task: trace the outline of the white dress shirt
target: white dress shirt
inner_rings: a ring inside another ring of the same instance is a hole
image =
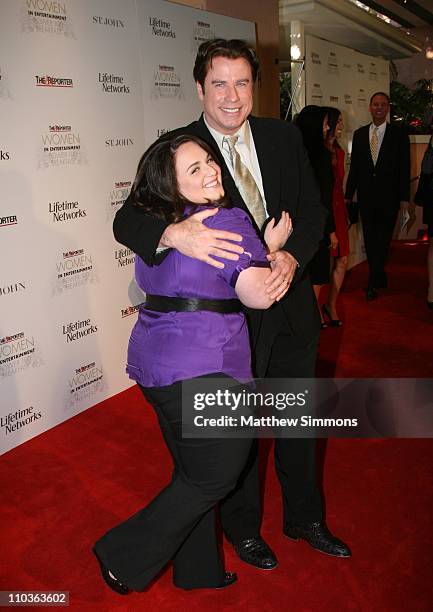
[[[238,139],[236,143],[236,148],[244,164],[248,169],[252,175],[262,198],[267,218],[269,216],[267,211],[262,178],[259,163],[249,122],[246,120],[239,130],[233,135],[237,135]],[[234,174],[230,152],[227,146],[223,146],[223,140],[226,135],[220,133],[210,126],[206,120],[206,116],[203,116],[206,125],[216,142],[230,172],[233,178]]]

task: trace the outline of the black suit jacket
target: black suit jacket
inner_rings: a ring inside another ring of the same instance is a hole
[[[370,150],[369,135],[370,124],[360,128],[354,132],[350,168],[346,186],[346,197],[352,199],[356,191],[361,213],[369,217],[379,216],[385,218],[394,216],[399,207],[400,201],[408,201],[410,196],[410,145],[408,136],[405,130],[399,126],[387,124],[376,165],[373,164]]]
[[[250,330],[256,376],[264,376],[273,342],[279,333],[291,333],[302,337],[307,342],[317,334],[320,321],[310,282],[305,267],[317,249],[319,241],[322,236],[325,216],[316,184],[302,141],[301,133],[294,125],[273,119],[256,118],[251,116],[249,120],[259,161],[269,215],[278,221],[282,211],[288,211],[293,221],[293,231],[284,248],[292,254],[300,264],[287,297],[267,311],[246,309]],[[143,213],[128,199],[116,215],[113,227],[115,238],[139,255],[148,264],[158,264],[155,252],[162,234],[168,224]],[[199,136],[213,147],[222,170],[224,188],[230,196],[233,205],[248,210],[213,138],[202,118],[173,132],[177,134],[190,134]]]

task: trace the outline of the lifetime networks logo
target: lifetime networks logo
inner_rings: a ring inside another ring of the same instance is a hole
[[[49,206],[48,209],[49,213],[52,213],[52,219],[53,223],[80,219],[87,217],[87,211],[79,207],[79,201],[69,201],[65,200],[63,201],[49,202]]]
[[[170,22],[160,18],[154,17],[149,17],[149,24],[151,31],[154,36],[168,38],[176,38],[176,34]]]
[[[36,86],[41,87],[47,87],[51,88],[55,87],[66,88],[73,88],[73,79],[69,78],[58,77],[46,75],[35,75]]]
[[[43,413],[35,411],[34,407],[30,405],[30,407],[19,410],[15,412],[6,414],[5,416],[1,416],[0,421],[0,427],[4,429],[5,435],[15,432],[40,419]]]
[[[67,323],[62,326],[62,332],[65,337],[66,342],[69,343],[81,339],[97,332],[98,330],[98,326],[92,323],[90,318],[83,320],[79,320]]]
[[[120,93],[127,94],[131,93],[131,86],[124,84],[124,77],[120,75],[117,75],[104,72],[104,73],[99,72],[98,82],[102,84],[102,91],[105,93]]]
[[[135,255],[131,249],[125,248],[121,248],[123,249],[118,249],[114,251],[114,257],[118,264],[118,267],[125,267],[134,263],[135,263]]]
[[[66,2],[62,2],[50,0],[22,0],[21,17],[21,29],[25,32],[39,32],[63,35],[70,38],[75,38],[75,37],[68,14]]]

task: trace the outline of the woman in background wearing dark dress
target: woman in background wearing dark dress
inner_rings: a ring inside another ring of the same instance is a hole
[[[430,310],[433,310],[433,137],[432,135],[424,155],[421,166],[421,173],[416,194],[414,199],[415,203],[423,207],[423,223],[427,224],[427,229],[429,241],[429,246],[427,259],[428,275],[428,283],[427,306]]]
[[[326,108],[310,105],[303,108],[297,117],[296,124],[302,132],[303,139],[320,191],[322,204],[327,209],[328,213],[323,237],[318,250],[308,266],[309,274],[317,301],[323,285],[329,283],[330,275],[330,248],[337,249],[338,243],[335,228],[332,203],[333,189],[333,172],[330,152],[325,145],[326,135],[329,129]],[[327,327],[321,312],[322,328]]]
[[[338,142],[344,127],[342,115],[338,109],[330,107],[325,107],[328,119],[329,130],[326,136],[326,145],[331,153],[334,181],[332,201],[335,226],[335,232],[338,242],[337,247],[331,249],[330,255],[334,258],[332,268],[327,302],[322,305],[322,312],[324,317],[333,328],[343,325],[337,314],[337,299],[345,277],[350,249],[349,245],[348,222],[347,210],[344,197],[343,184],[345,172],[345,154]]]
[[[271,273],[265,247],[254,230],[248,213],[238,208],[230,208],[221,181],[221,170],[215,161],[213,150],[196,136],[169,136],[153,144],[143,156],[132,190],[133,201],[146,214],[175,223],[194,212],[204,212],[203,221],[208,227],[240,233],[244,250],[237,261],[227,259],[223,268],[217,268],[170,249],[158,266],[149,266],[136,257],[135,272],[137,283],[147,295],[129,340],[127,370],[130,377],[137,382],[145,397],[155,410],[164,439],[174,461],[173,478],[148,505],[104,534],[95,544],[94,551],[100,564],[102,577],[111,589],[122,595],[145,589],[169,561],[173,559],[173,579],[176,586],[185,589],[228,587],[237,580],[236,574],[225,571],[216,535],[215,506],[235,487],[247,460],[252,440],[244,438],[190,438],[182,435],[182,397],[182,382],[204,376],[221,379],[221,383],[252,380],[250,346],[247,325],[240,302],[252,308],[266,309],[274,302],[266,292],[265,281]],[[277,224],[269,223],[263,235],[270,251],[278,250],[287,240],[291,228],[289,214],[284,213]],[[145,466],[146,457],[144,444],[142,460]],[[113,500],[116,515],[121,511]]]

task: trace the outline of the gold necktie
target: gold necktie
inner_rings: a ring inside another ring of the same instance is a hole
[[[231,158],[232,165],[234,172],[234,177],[235,183],[242,197],[260,230],[266,218],[266,213],[262,197],[253,176],[246,165],[242,161],[239,153],[235,147],[238,137],[238,135],[223,137],[223,145],[227,143]]]
[[[371,155],[373,162],[374,165],[376,165],[379,150],[378,135],[378,128],[374,127],[371,138],[370,143],[370,147]]]

